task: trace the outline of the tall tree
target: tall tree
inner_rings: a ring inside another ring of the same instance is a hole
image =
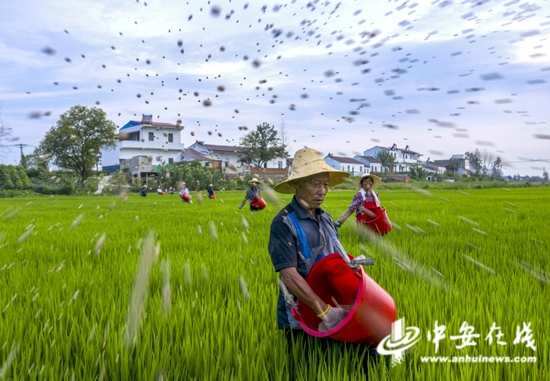
[[[77,105],[61,115],[56,125],[48,131],[38,147],[37,152],[47,157],[60,167],[73,170],[79,174],[82,182],[86,180],[92,172],[100,153],[101,148],[115,148],[116,124],[107,119],[104,111],[98,108],[88,108],[84,106]]]
[[[470,165],[470,169],[474,171],[475,174],[481,174],[483,167],[482,157],[481,152],[477,149],[473,152],[466,152],[465,155],[466,159],[469,161]]]
[[[247,148],[244,152],[240,154],[240,161],[246,164],[253,165],[260,167],[266,167],[268,161],[278,157],[284,157],[288,155],[274,126],[264,122],[256,127],[256,130],[252,131],[248,134],[241,138],[240,146]]]
[[[491,176],[492,176],[499,179],[502,178],[503,174],[502,169],[503,166],[502,161],[500,157],[497,157],[492,164],[491,171]]]
[[[381,151],[376,154],[375,158],[376,158],[380,161],[382,168],[386,171],[391,170],[389,171],[393,170],[397,163],[396,159],[391,152],[385,151]]]
[[[0,120],[0,158],[5,156],[4,152],[8,150],[9,145],[5,145],[5,143],[10,143],[16,141],[17,139],[12,136],[13,131],[11,127],[6,126],[1,118]]]
[[[280,129],[279,130],[279,134],[281,142],[281,145],[284,147],[285,151],[288,151],[290,147],[289,145],[290,139],[288,135],[288,131],[283,120],[281,123]]]

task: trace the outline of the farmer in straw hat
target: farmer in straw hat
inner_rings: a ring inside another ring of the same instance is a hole
[[[213,184],[210,184],[207,190],[210,200],[211,199],[215,198],[215,192],[213,186]]]
[[[179,192],[180,197],[182,200],[182,202],[191,203],[192,203],[192,199],[189,191],[187,187],[185,182],[181,182],[178,187],[180,189]]]
[[[239,206],[240,210],[245,204],[248,199],[251,203],[250,208],[251,211],[256,211],[260,209],[252,205],[252,200],[258,196],[261,196],[261,193],[257,186],[262,182],[255,177],[253,179],[248,182],[251,186],[247,191],[244,198]]]
[[[365,174],[355,180],[355,184],[359,189],[349,206],[340,218],[336,222],[336,227],[340,227],[353,212],[356,211],[356,217],[363,213],[368,213],[368,210],[378,207],[381,207],[378,194],[374,191],[381,183],[381,179],[377,176],[373,174]]]
[[[143,185],[141,190],[140,192],[140,196],[145,197],[147,196],[147,186],[145,185]]]
[[[276,185],[273,189],[279,193],[294,194],[292,201],[282,209],[272,221],[268,248],[275,271],[280,272],[281,284],[277,307],[277,327],[285,331],[289,350],[300,342],[304,344],[303,350],[308,350],[308,340],[314,340],[311,345],[332,346],[352,346],[329,339],[323,339],[308,337],[293,317],[291,311],[294,296],[317,313],[322,320],[318,328],[321,331],[333,328],[339,324],[349,312],[345,308],[325,303],[311,288],[305,280],[314,263],[324,256],[337,251],[337,246],[341,246],[338,240],[335,226],[331,215],[320,208],[330,187],[342,183],[349,177],[349,173],[331,168],[324,160],[320,153],[311,148],[304,148],[296,152],[288,179]],[[378,356],[376,350],[368,348],[369,352],[377,362]],[[369,356],[365,356],[363,365],[366,371]],[[305,352],[303,358],[308,358]]]

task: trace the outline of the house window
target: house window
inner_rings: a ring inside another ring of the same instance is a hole
[[[173,164],[173,158],[169,158],[168,160],[168,164]]]
[[[168,135],[168,142],[172,143],[173,141],[173,135],[174,134],[170,133]]]
[[[153,132],[149,132],[148,135],[148,140],[150,141],[154,141],[154,134]]]
[[[282,161],[278,161],[278,168],[281,169],[283,168],[283,162]]]
[[[350,167],[348,164],[347,169],[347,171],[350,172]]]

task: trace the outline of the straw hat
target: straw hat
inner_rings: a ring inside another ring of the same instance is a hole
[[[251,178],[253,179],[249,181],[249,184],[256,183],[256,184],[260,184],[262,182],[255,177],[253,178]]]
[[[292,182],[297,180],[318,174],[327,173],[329,176],[329,186],[334,186],[343,183],[350,175],[348,172],[336,170],[329,166],[318,151],[312,148],[304,148],[296,151],[291,168],[291,173],[286,180],[276,185],[273,189],[279,193],[290,194],[294,194],[296,189]]]
[[[381,184],[382,180],[377,176],[373,174],[366,174],[354,180],[355,185],[357,188],[361,188],[361,182],[362,180],[367,178],[371,178],[373,181],[372,189],[376,189]]]

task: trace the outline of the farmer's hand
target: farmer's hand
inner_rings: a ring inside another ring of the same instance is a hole
[[[340,220],[336,220],[334,224],[335,224],[336,228],[340,228],[342,225],[341,221]]]
[[[243,209],[241,208],[245,205],[242,203],[238,206],[239,209]]]
[[[318,331],[324,331],[329,330],[335,327],[344,320],[348,313],[345,309],[337,307],[330,307],[328,311],[322,317],[321,315],[322,322],[319,324]]]

